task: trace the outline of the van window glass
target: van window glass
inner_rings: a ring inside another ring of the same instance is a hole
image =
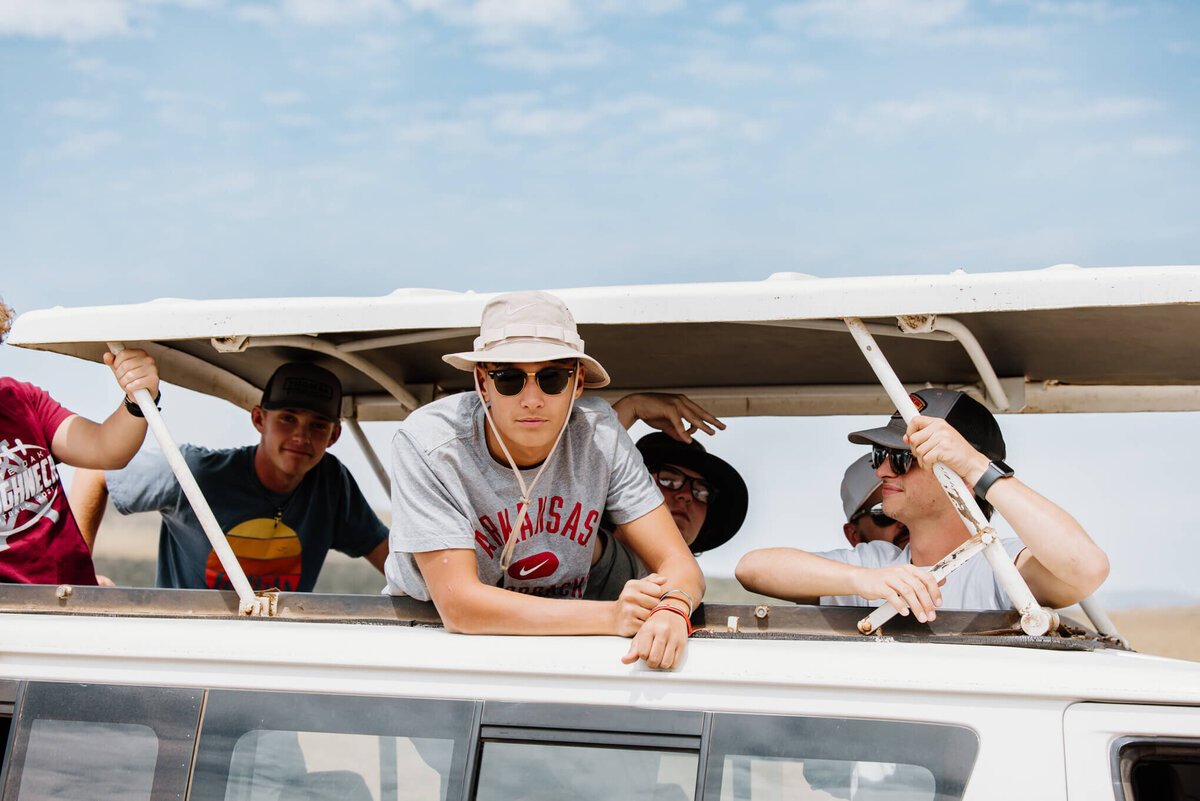
[[[461,796],[476,707],[474,702],[361,697],[290,693],[211,691],[202,724],[191,797],[195,801],[277,801],[328,799],[338,801],[438,801]]]
[[[197,689],[32,682],[26,687],[14,726],[4,797],[27,801],[58,800],[119,801],[184,797],[203,693]]]
[[[44,799],[89,801],[103,799],[150,799],[158,753],[158,738],[150,727],[139,724],[103,723],[51,720],[35,720],[31,729],[28,754],[23,768],[17,801]]]
[[[716,714],[713,723],[704,798],[725,801],[770,801],[795,798],[843,799],[857,801],[954,801],[962,796],[977,753],[978,739],[974,732],[964,727],[910,722],[788,716]]]
[[[490,741],[483,744],[476,797],[476,801],[558,801],[566,797],[576,801],[607,801],[611,799],[627,799],[631,801],[694,801],[698,756],[694,753],[643,748],[561,745],[542,743],[498,742]]]
[[[1118,797],[1128,801],[1187,801],[1200,797],[1200,740],[1181,738],[1157,738],[1152,740],[1138,739],[1123,739],[1114,744],[1118,752],[1117,766],[1120,790]]]

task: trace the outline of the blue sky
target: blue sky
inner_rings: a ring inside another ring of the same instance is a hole
[[[834,275],[1012,270],[1069,262],[1089,266],[1200,263],[1200,4],[1014,0],[871,0],[733,3],[674,0],[280,0],[0,0],[0,292],[17,310],[180,297],[382,294],[403,286],[490,290],[581,285],[759,279],[779,270]],[[35,379],[94,415],[108,412],[94,390],[103,376],[73,362],[4,348],[5,372]],[[1195,416],[1158,416],[1139,423],[1151,438],[1195,431]],[[242,422],[206,422],[180,437],[245,440]],[[813,489],[825,531],[836,524],[835,482]],[[1182,462],[1159,507],[1190,493]],[[775,424],[745,421],[736,450]],[[1120,586],[1159,583],[1153,575],[1113,573]],[[1104,502],[1080,481],[1079,505]],[[1178,528],[1163,508],[1155,526]],[[761,481],[786,467],[772,460]]]

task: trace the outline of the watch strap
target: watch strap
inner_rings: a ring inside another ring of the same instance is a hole
[[[979,498],[985,500],[987,493],[995,482],[1001,479],[1014,476],[1014,470],[1001,460],[991,460],[984,472],[974,485],[974,493]]]

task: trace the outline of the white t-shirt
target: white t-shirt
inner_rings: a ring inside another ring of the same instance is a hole
[[[429,591],[411,554],[446,549],[474,549],[480,582],[536,595],[581,598],[586,590],[595,536],[602,518],[619,526],[642,517],[664,502],[646,468],[643,460],[609,404],[598,398],[577,399],[565,431],[536,487],[507,572],[498,566],[502,549],[517,519],[521,489],[510,467],[494,460],[487,449],[483,406],[474,392],[447,397],[417,410],[401,423],[392,443],[392,519],[389,557],[385,566],[388,593],[429,600]],[[528,486],[540,467],[521,471]]]
[[[981,553],[972,557],[947,577],[940,589],[943,601],[942,610],[1005,610],[1014,608],[1009,597],[997,580],[985,556]],[[851,549],[840,549],[816,553],[816,555],[846,564],[869,568],[880,568],[911,563],[911,553],[908,544],[902,550],[885,541],[878,540],[860,544]],[[822,596],[819,602],[823,605],[848,606],[880,606],[883,600],[868,601],[859,596]],[[1025,547],[1018,538],[1002,538],[1001,543],[1013,561]]]

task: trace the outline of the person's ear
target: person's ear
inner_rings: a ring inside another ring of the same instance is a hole
[[[487,376],[485,370],[482,366],[477,364],[474,368],[476,375],[476,379],[479,389],[480,394],[484,404],[490,404],[486,381]]]
[[[843,525],[843,533],[852,548],[863,541],[859,532],[854,524],[848,522]]]
[[[261,434],[265,432],[265,412],[260,406],[256,406],[251,409],[251,415],[252,423],[257,431]]]
[[[341,422],[337,422],[332,429],[330,439],[326,447],[330,447],[335,444],[338,440],[342,431]]]
[[[577,399],[581,396],[584,388],[584,383],[586,379],[586,370],[583,362],[579,361],[577,364],[576,381],[575,385],[574,398]]]

